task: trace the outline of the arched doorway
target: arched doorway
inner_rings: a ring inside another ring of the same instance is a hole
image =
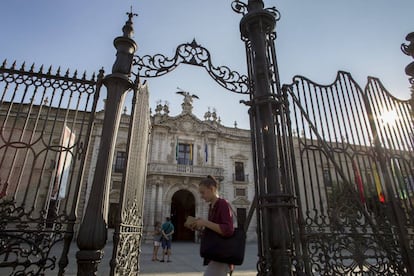
[[[171,220],[175,227],[175,232],[173,238],[174,240],[185,241],[194,241],[194,232],[184,227],[184,223],[188,215],[189,216],[195,216],[195,200],[194,195],[190,192],[186,190],[180,190],[175,192],[172,198],[171,205]]]

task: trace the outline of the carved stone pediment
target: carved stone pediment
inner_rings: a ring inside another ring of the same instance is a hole
[[[246,198],[242,197],[240,197],[236,198],[236,199],[232,201],[232,204],[237,206],[238,205],[244,206],[245,205],[250,205],[250,201]]]
[[[200,133],[206,131],[217,131],[217,129],[216,129],[210,125],[198,119],[198,118],[191,114],[182,114],[175,117],[171,117],[159,123],[159,125],[166,126],[174,130],[187,133]]]

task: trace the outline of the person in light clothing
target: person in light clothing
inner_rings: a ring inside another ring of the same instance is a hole
[[[161,236],[162,238],[161,229],[161,223],[158,221],[157,221],[154,226],[153,239],[153,252],[152,261],[159,261],[158,256],[158,251],[161,244]]]

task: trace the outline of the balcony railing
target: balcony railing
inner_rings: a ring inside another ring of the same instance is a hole
[[[233,182],[236,183],[248,183],[249,181],[249,175],[247,174],[233,174]]]
[[[224,179],[224,169],[219,167],[196,166],[190,165],[173,164],[157,163],[148,163],[148,174],[176,175],[181,175],[199,177],[204,177],[208,175],[211,175],[215,177],[219,180]]]

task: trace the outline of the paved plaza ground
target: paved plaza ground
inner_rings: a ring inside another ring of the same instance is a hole
[[[142,250],[140,262],[140,275],[147,276],[158,276],[181,275],[193,275],[195,276],[202,275],[205,268],[202,264],[202,260],[199,254],[199,244],[193,243],[177,242],[173,244],[172,256],[171,257],[172,263],[151,262],[152,254],[152,246],[147,244],[142,247]],[[233,276],[252,276],[257,274],[256,269],[255,271],[257,260],[257,245],[254,243],[248,243],[246,247],[246,251],[244,263],[240,266],[236,266]]]
[[[205,268],[202,264],[202,260],[199,254],[199,244],[191,242],[173,242],[172,247],[172,253],[171,258],[172,262],[168,263],[156,262],[151,261],[153,247],[151,243],[145,243],[141,245],[140,264],[140,271],[139,275],[144,276],[168,276],[172,275],[177,276],[181,275],[186,276],[202,276]],[[252,276],[257,274],[256,270],[257,256],[257,243],[246,243],[246,252],[244,262],[242,266],[236,266],[233,276]],[[104,276],[109,275],[109,264],[112,253],[112,241],[109,241],[105,250],[104,257],[99,267],[98,274],[100,276]],[[76,257],[77,246],[74,242],[69,253],[69,261],[70,263],[66,271],[66,276],[75,276],[77,270]],[[46,276],[58,275],[56,270],[46,272]],[[161,256],[161,252],[159,252],[159,259]]]

